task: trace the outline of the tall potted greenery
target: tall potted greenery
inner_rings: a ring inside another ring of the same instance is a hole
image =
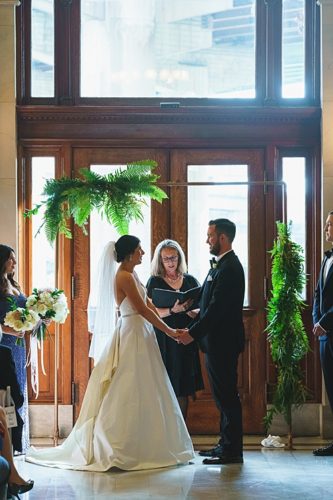
[[[296,243],[291,240],[291,223],[288,224],[277,222],[277,236],[271,252],[272,258],[272,288],[271,297],[268,303],[268,324],[267,329],[272,358],[277,370],[277,382],[273,393],[272,407],[268,410],[264,420],[266,431],[271,426],[274,415],[282,414],[288,426],[288,448],[291,449],[293,444],[292,407],[300,407],[305,401],[307,392],[303,382],[303,376],[300,364],[301,360],[309,350],[308,338],[305,331],[301,315],[304,305],[301,296],[305,281],[303,249]]]

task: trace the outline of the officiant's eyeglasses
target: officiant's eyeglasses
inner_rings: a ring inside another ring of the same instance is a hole
[[[174,262],[178,260],[178,255],[173,255],[175,256],[166,257],[162,258],[162,261],[165,263],[170,262]]]

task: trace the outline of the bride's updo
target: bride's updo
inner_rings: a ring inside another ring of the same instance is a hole
[[[124,235],[119,238],[115,244],[116,258],[116,260],[119,264],[119,262],[123,262],[126,258],[134,252],[138,246],[140,242],[139,238],[135,236],[129,235]]]

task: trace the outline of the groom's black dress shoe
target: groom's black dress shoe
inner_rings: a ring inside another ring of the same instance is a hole
[[[333,443],[330,444],[324,447],[313,450],[313,454],[316,456],[333,456]]]
[[[208,465],[218,465],[235,464],[239,464],[243,463],[243,456],[241,455],[222,455],[215,457],[207,458],[203,460],[203,464]]]
[[[223,453],[223,449],[221,445],[219,444],[213,448],[206,450],[200,450],[199,453],[200,456],[209,457],[217,457],[222,455]]]

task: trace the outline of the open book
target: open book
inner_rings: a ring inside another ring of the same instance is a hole
[[[157,288],[153,289],[152,294],[152,300],[154,305],[159,308],[167,308],[173,306],[178,299],[181,304],[192,298],[193,304],[186,310],[190,310],[199,307],[197,303],[201,288],[201,285],[188,290],[184,292],[173,290],[163,289]]]

